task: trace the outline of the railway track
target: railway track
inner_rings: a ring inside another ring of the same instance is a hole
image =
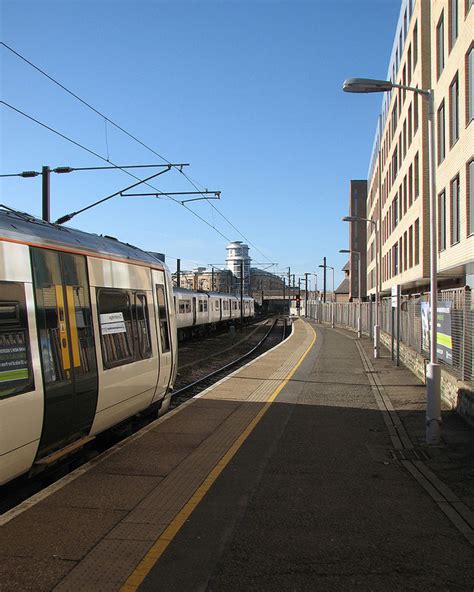
[[[189,383],[173,392],[171,404],[171,408],[175,408],[198,393],[208,388],[227,374],[248,362],[255,357],[270,349],[286,338],[287,328],[286,322],[278,318],[272,321],[269,328],[255,346],[249,351],[220,367]]]
[[[98,457],[116,444],[133,434],[156,418],[156,414],[144,414],[136,416],[100,435],[78,452],[44,472],[32,478],[22,476],[7,484],[0,487],[0,516],[89,461]],[[200,358],[197,362],[200,367],[201,375],[197,379],[194,372],[188,372],[181,378],[188,382],[173,392],[171,408],[175,408],[229,373],[281,342],[286,336],[288,328],[284,320],[278,318],[271,321],[256,345],[252,345],[251,349],[232,360],[222,364],[218,358],[234,349],[236,345],[230,347],[218,354],[214,354],[204,359]],[[241,346],[245,339],[236,344]]]

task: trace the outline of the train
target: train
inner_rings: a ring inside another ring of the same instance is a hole
[[[198,335],[210,331],[219,327],[229,325],[239,319],[249,320],[255,316],[255,303],[253,297],[243,295],[242,302],[240,296],[216,292],[193,291],[188,289],[175,287],[173,291],[176,315],[176,321],[179,341],[191,335]]]
[[[159,415],[168,409],[177,371],[178,349],[178,327],[211,325],[240,316],[240,298],[231,295],[173,290],[171,276],[165,264],[152,254],[111,237],[92,234],[46,222],[24,213],[0,208],[0,486],[23,474],[35,474],[85,445],[99,434],[144,411],[152,411]],[[253,300],[244,298],[246,316],[254,315]]]

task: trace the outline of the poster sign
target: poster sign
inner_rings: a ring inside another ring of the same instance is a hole
[[[21,344],[10,345],[3,343],[0,346],[0,383],[28,379],[28,363],[27,350],[25,345]]]
[[[400,286],[398,285],[394,285],[391,289],[391,307],[393,308],[398,308],[399,290]]]
[[[452,365],[452,338],[451,311],[452,303],[449,301],[439,301],[437,307],[437,355],[440,360]],[[421,308],[422,330],[422,346],[425,351],[430,351],[430,302],[421,302]]]
[[[106,335],[126,332],[126,327],[123,316],[123,313],[119,312],[117,313],[110,313],[100,314],[100,319],[101,331],[102,335]]]

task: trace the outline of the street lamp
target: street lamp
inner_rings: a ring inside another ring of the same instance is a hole
[[[342,89],[346,92],[361,93],[388,92],[395,88],[409,91],[421,95],[427,99],[428,107],[428,145],[429,179],[430,229],[430,309],[431,329],[430,362],[427,366],[427,377],[426,435],[427,443],[436,444],[440,442],[441,422],[441,383],[440,378],[441,372],[437,357],[437,242],[436,207],[435,154],[434,119],[434,89],[423,89],[397,84],[390,81],[359,78],[352,78],[344,81]]]
[[[331,267],[325,263],[318,266],[321,268],[328,268],[332,270],[332,289],[331,310],[331,326],[333,329],[335,325],[334,316],[334,302],[335,298],[334,287],[334,267]]]
[[[373,224],[374,228],[377,253],[375,261],[376,265],[376,297],[375,318],[373,344],[374,359],[378,359],[380,352],[380,335],[379,312],[381,285],[381,265],[379,261],[381,260],[381,244],[379,244],[379,238],[380,236],[377,222],[370,218],[355,216],[347,216],[342,218],[343,221],[348,222],[364,221]]]
[[[342,249],[338,252],[343,253],[347,253],[351,255],[353,254],[357,255],[358,259],[358,309],[357,328],[357,332],[358,338],[361,338],[362,333],[361,328],[361,304],[362,300],[361,287],[361,252],[354,250]]]

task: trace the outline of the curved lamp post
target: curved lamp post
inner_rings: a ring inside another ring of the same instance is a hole
[[[428,101],[428,145],[429,179],[430,229],[430,321],[431,336],[430,345],[430,362],[427,366],[427,387],[426,392],[427,396],[426,413],[426,439],[429,444],[439,444],[441,432],[441,398],[440,381],[441,373],[437,357],[437,241],[436,206],[435,155],[434,118],[434,89],[422,89],[394,83],[390,81],[360,78],[351,78],[344,81],[343,88],[344,92],[359,93],[390,92],[394,87],[421,95]]]
[[[375,318],[375,322],[373,330],[374,358],[375,359],[379,358],[380,346],[380,336],[379,313],[380,293],[379,284],[380,282],[379,273],[381,273],[381,267],[379,264],[379,260],[381,253],[381,246],[379,243],[379,234],[378,225],[376,221],[370,218],[367,218],[355,216],[346,216],[341,220],[348,222],[363,221],[368,222],[374,225],[375,237],[378,253],[376,257],[376,297]]]

